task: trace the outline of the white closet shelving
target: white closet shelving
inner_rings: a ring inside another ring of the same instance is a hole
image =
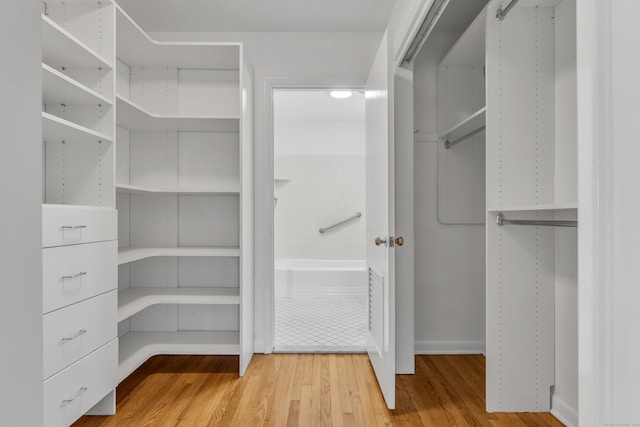
[[[119,219],[119,308],[118,312],[120,345],[119,380],[123,379],[151,356],[161,354],[240,354],[240,374],[244,372],[253,352],[252,259],[251,227],[252,217],[252,163],[249,98],[241,96],[250,82],[250,74],[243,60],[242,47],[239,43],[171,42],[153,40],[118,6],[116,16],[116,119],[117,129],[116,194]]]
[[[494,0],[489,5],[487,18],[487,232],[487,410],[492,411],[548,411],[552,408],[563,419],[572,419],[571,410],[577,411],[577,345],[575,325],[577,297],[577,228],[566,227],[496,224],[497,214],[504,213],[504,219],[527,221],[562,221],[577,224],[577,124],[575,0],[519,1],[502,20],[497,18],[497,10],[508,2]]]
[[[119,249],[118,264],[125,264],[149,258],[158,257],[236,257],[240,255],[239,248],[215,247],[173,247],[133,248],[129,247]]]
[[[241,193],[238,185],[230,183],[229,184],[217,185],[217,188],[213,188],[206,190],[188,189],[164,190],[157,188],[153,188],[123,184],[116,184],[116,190],[118,193],[141,194],[147,193],[150,194],[174,194],[197,195],[214,195],[237,194]]]
[[[98,68],[102,67],[111,68],[113,67],[111,62],[105,59],[103,55],[97,52],[82,41],[46,15],[42,15],[43,60],[43,62],[55,68]],[[56,2],[44,2],[49,5]],[[50,11],[52,6],[47,6]]]
[[[69,142],[86,142],[90,141],[95,142],[111,142],[114,140],[105,134],[93,130],[75,123],[71,121],[60,118],[48,113],[42,112],[43,124],[43,138],[47,141],[55,140]]]
[[[130,130],[167,130],[201,132],[238,132],[239,121],[239,117],[231,115],[227,116],[197,116],[175,115],[160,115],[151,113],[138,105],[126,99],[121,96],[117,96],[118,120],[118,125],[126,128]]]
[[[130,332],[120,338],[119,345],[120,363],[118,373],[118,381],[122,381],[150,357],[160,354],[191,355],[236,355],[240,353],[240,337],[238,331],[207,332],[197,331],[179,332]]]
[[[42,4],[42,34],[43,40],[42,63],[43,221],[43,297],[44,421],[46,426],[68,426],[85,413],[114,414],[118,363],[117,314],[117,234],[115,200],[114,100],[115,96],[114,43],[115,8],[112,2],[45,0]]]

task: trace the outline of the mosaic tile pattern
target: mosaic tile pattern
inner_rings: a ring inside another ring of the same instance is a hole
[[[298,298],[276,298],[275,317],[275,352],[365,352],[365,335],[367,323],[366,312],[366,298],[362,297],[340,297]]]

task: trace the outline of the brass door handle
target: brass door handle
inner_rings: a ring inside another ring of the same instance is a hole
[[[380,246],[382,245],[387,246],[388,243],[390,247],[399,246],[403,246],[405,241],[404,240],[403,236],[399,236],[394,238],[393,236],[388,239],[386,238],[377,237],[375,238],[375,242],[376,246]]]

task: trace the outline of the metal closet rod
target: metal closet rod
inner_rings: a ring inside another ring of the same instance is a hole
[[[567,227],[578,227],[578,222],[574,220],[513,220],[504,218],[503,213],[498,213],[496,220],[496,224],[499,226],[508,225],[506,224],[515,225],[542,226]]]
[[[483,126],[462,136],[452,141],[448,140],[449,139],[446,140],[444,145],[446,149],[448,149],[457,144],[471,138],[472,137],[476,135],[485,131],[486,127],[487,126]]]
[[[500,21],[502,21],[513,7],[517,4],[519,0],[512,0],[507,6],[503,8],[502,5],[497,11],[496,18]]]

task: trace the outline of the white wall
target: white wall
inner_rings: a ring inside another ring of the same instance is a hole
[[[352,91],[352,96],[346,99],[335,99],[326,91],[297,91],[281,90],[274,93],[274,124],[275,196],[278,200],[275,210],[275,226],[274,233],[275,259],[341,259],[356,260],[365,258],[365,111],[364,94]],[[319,227],[326,227],[356,214],[361,211],[362,217],[339,228],[320,234]]]
[[[312,155],[310,156],[275,156],[275,176],[287,178],[288,182],[276,183],[275,197],[279,199],[275,211],[275,234],[274,239],[276,259],[341,259],[356,260],[365,258],[365,156]],[[362,217],[337,229],[328,231],[323,234],[319,233],[319,229],[353,216],[357,212],[363,213]]]
[[[41,81],[41,40],[40,3],[32,1],[3,2],[0,18],[0,51],[4,57],[0,69],[0,128],[4,134],[0,147],[0,195],[2,202],[0,213],[0,233],[2,240],[0,251],[0,269],[2,276],[0,291],[0,321],[3,327],[0,361],[0,416],[4,426],[39,426],[43,423],[42,370],[42,243],[41,200],[42,190]]]

